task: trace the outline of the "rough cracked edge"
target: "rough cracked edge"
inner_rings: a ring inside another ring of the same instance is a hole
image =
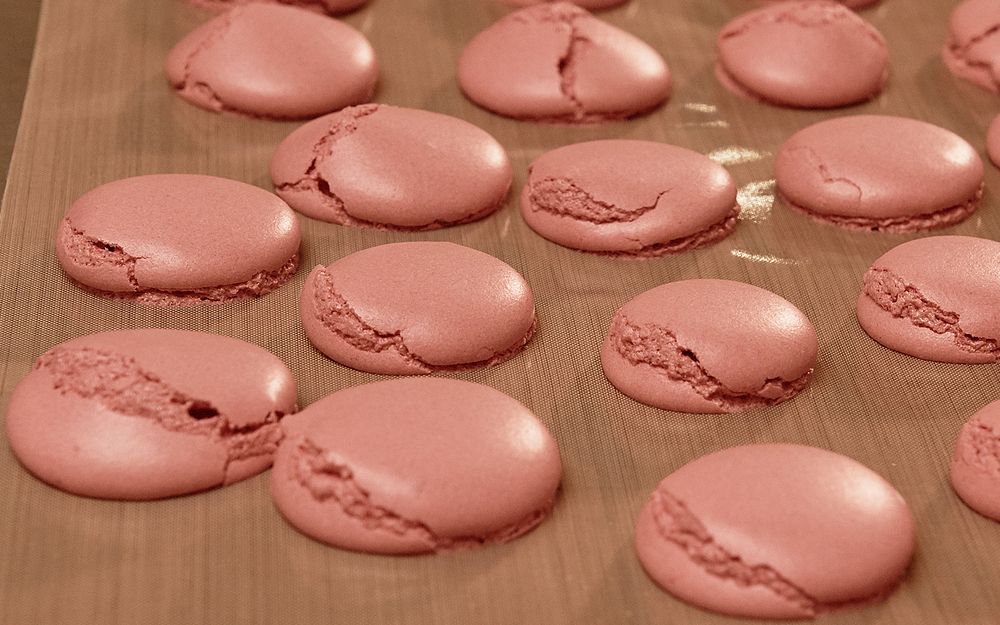
[[[829,609],[768,564],[751,565],[717,543],[702,523],[686,506],[661,486],[653,492],[652,507],[652,516],[659,534],[663,539],[674,543],[683,549],[692,562],[712,576],[733,582],[742,587],[762,586],[801,609],[803,616],[812,618]]]
[[[345,298],[336,291],[333,276],[327,268],[321,266],[316,272],[313,285],[313,315],[325,328],[352,347],[362,352],[379,353],[389,349],[395,351],[406,363],[423,373],[431,373],[437,371],[457,371],[492,366],[505,361],[518,354],[531,339],[537,329],[537,317],[533,317],[531,325],[522,339],[507,349],[481,361],[446,365],[429,364],[408,349],[399,331],[388,333],[376,330],[355,312]]]
[[[69,347],[57,346],[38,358],[33,367],[36,371],[43,370],[52,378],[52,388],[63,395],[70,395],[98,402],[106,409],[122,415],[150,420],[166,431],[205,437],[225,448],[227,459],[222,471],[225,477],[232,462],[263,455],[273,455],[283,435],[279,423],[284,413],[278,410],[269,411],[260,421],[242,426],[235,425],[208,401],[191,397],[161,381],[158,376],[143,369],[133,358],[110,351],[86,347]]]
[[[547,177],[540,180],[530,182],[529,189],[530,209],[600,225],[608,223],[632,222],[656,207],[662,197],[672,189],[667,189],[659,193],[652,204],[633,208],[624,208],[599,200],[567,177]]]
[[[425,524],[419,521],[406,518],[385,507],[379,506],[371,502],[370,494],[356,482],[352,469],[333,452],[324,449],[303,436],[284,443],[294,445],[290,459],[290,473],[289,478],[307,490],[317,502],[323,503],[332,499],[340,507],[344,514],[356,520],[367,530],[386,532],[400,536],[414,537],[426,545],[429,552],[454,551],[507,542],[527,533],[539,525],[550,513],[554,504],[554,497],[541,508],[530,513],[521,520],[481,536],[442,537],[437,535]]]
[[[981,61],[974,61],[967,58],[972,48],[1000,31],[1000,24],[992,24],[976,35],[963,42],[956,41],[953,35],[949,34],[948,40],[943,50],[943,57],[945,62],[954,73],[994,92],[1000,92],[1000,82],[994,74],[993,69],[993,63]]]
[[[736,392],[729,389],[719,380],[707,372],[693,351],[678,344],[676,337],[670,330],[653,324],[640,325],[632,323],[622,314],[617,314],[614,319],[608,335],[618,355],[633,365],[645,364],[661,372],[672,380],[687,384],[700,396],[726,412],[737,412],[754,407],[774,405],[792,398],[806,386],[813,371],[812,367],[796,380],[788,381],[779,378],[767,379],[760,389],[751,393]]]
[[[891,271],[874,265],[863,276],[863,293],[880,308],[895,318],[909,320],[914,326],[926,329],[938,334],[951,334],[955,346],[964,352],[976,354],[992,354],[995,360],[1000,360],[1000,341],[974,336],[963,331],[960,325],[960,317],[958,313],[945,310],[922,294],[918,288]]]
[[[873,26],[850,9],[839,3],[831,4],[824,2],[800,2],[779,12],[770,12],[765,9],[760,11],[751,19],[743,20],[738,28],[734,25],[723,29],[719,36],[719,41],[740,36],[762,24],[781,23],[790,23],[807,29],[827,26],[835,23],[847,21],[861,28],[872,41],[884,48],[886,44],[885,40]],[[820,11],[815,14],[811,12],[818,7]]]
[[[985,423],[974,415],[962,428],[959,437],[960,442],[956,449],[955,459],[965,465],[972,467],[993,477],[1000,478],[1000,435],[989,425]]]

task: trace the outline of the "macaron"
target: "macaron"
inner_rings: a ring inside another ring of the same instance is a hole
[[[418,554],[470,548],[510,541],[536,528],[551,512],[562,473],[558,447],[546,427],[524,405],[494,389],[474,383],[444,378],[406,378],[372,383],[340,390],[282,421],[286,436],[278,451],[271,477],[271,492],[278,510],[297,530],[317,540],[344,549],[384,554]]]
[[[218,112],[224,111],[271,119],[299,119],[313,117],[369,101],[374,93],[378,73],[374,50],[362,34],[347,24],[302,8],[277,3],[251,3],[237,6],[202,25],[183,38],[168,54],[165,67],[169,82],[179,96],[200,107]]]
[[[366,4],[370,0],[190,0],[192,4],[212,10],[219,11],[227,9],[237,5],[242,5],[254,2],[270,2],[291,5],[306,9],[335,15],[352,11]]]
[[[531,121],[586,123],[628,118],[650,111],[666,100],[670,94],[671,78],[667,65],[658,52],[636,37],[594,17],[584,9],[566,2],[537,4],[511,13],[475,36],[462,51],[458,67],[458,82],[466,96],[480,106],[502,116]]]
[[[988,129],[986,142],[987,152],[990,159],[994,165],[1000,167],[1000,114],[992,120]]]
[[[1000,354],[1000,243],[982,238],[962,236],[938,236],[916,239],[894,247],[875,261],[864,275],[862,290],[857,302],[857,319],[867,334],[883,346],[901,353],[932,361],[969,364],[998,362]]]
[[[191,305],[261,296],[283,285],[297,270],[301,233],[295,213],[278,197],[252,185],[218,177],[183,174],[158,174],[123,179],[101,185],[76,200],[68,210],[57,232],[56,251],[65,274],[85,289],[101,296],[155,305]]]
[[[793,1],[772,5],[743,14],[724,26],[717,38],[718,61],[715,70],[719,81],[733,92],[757,100],[778,105],[801,108],[828,108],[844,106],[869,100],[881,91],[888,77],[888,50],[884,38],[873,26],[846,7],[831,0],[811,0],[807,2]]]
[[[585,251],[630,256],[650,257],[697,248],[722,239],[734,229],[739,211],[733,179],[725,169],[702,154],[680,147],[648,141],[626,140],[603,140],[568,145],[545,153],[531,164],[521,198],[521,212],[528,225],[543,237],[566,247]]]
[[[644,292],[616,311],[601,351],[601,360],[606,378],[624,394],[644,404],[663,409],[693,413],[729,413],[780,403],[798,394],[808,383],[818,354],[816,331],[806,316],[790,302],[769,291],[746,283],[713,279],[696,279],[668,283]]]
[[[279,145],[271,161],[271,174],[276,192],[296,210],[313,218],[343,225],[405,230],[427,230],[469,222],[487,216],[503,205],[512,180],[512,168],[505,150],[490,134],[463,120],[438,113],[379,104],[370,104],[346,109],[314,120],[298,128]]]
[[[994,520],[1000,521],[1000,401],[995,401],[978,410],[962,427],[957,438],[950,470],[950,480],[955,491],[966,504],[977,512]]]
[[[857,9],[866,8],[879,2],[879,0],[837,0],[846,7],[853,9]],[[784,2],[788,0],[759,0],[760,2],[767,3]],[[810,2],[814,0],[799,0],[798,1]]]
[[[948,130],[914,119],[886,116],[860,115],[833,118],[817,123],[795,133],[782,145],[776,157],[775,176],[779,193],[786,203],[819,221],[853,229],[896,232],[918,231],[947,226],[964,220],[979,206],[983,188],[984,166],[976,150],[965,140]]]
[[[61,490],[90,497],[131,500],[157,499],[195,492],[240,481],[268,468],[282,436],[279,420],[296,409],[296,384],[291,372],[278,357],[255,345],[224,336],[183,330],[139,329],[86,335],[57,345],[38,358],[31,372],[17,384],[6,410],[6,433],[14,454],[33,475]]]
[[[885,598],[904,576],[915,547],[915,523],[910,509],[898,491],[875,472],[850,458],[823,449],[791,444],[761,444],[728,448],[693,460],[662,479],[638,517],[634,540],[640,563],[654,582],[681,600],[704,609],[733,616],[774,619],[805,619]]]
[[[504,361],[519,353],[535,332],[535,308],[531,290],[522,276],[505,262],[477,250],[446,242],[405,242],[372,247],[347,256],[327,266],[316,266],[307,278],[301,294],[301,319],[307,336],[316,348],[340,364],[367,372],[394,375],[408,375],[490,366]]]
[[[629,0],[571,0],[572,3],[590,11],[596,11],[609,9],[623,4]],[[524,7],[539,4],[546,2],[552,2],[557,0],[498,0],[504,4],[517,7]]]
[[[1000,93],[1000,19],[1000,5],[994,0],[966,0],[954,7],[950,15],[948,38],[942,52],[944,63],[953,74],[961,78],[993,92]]]

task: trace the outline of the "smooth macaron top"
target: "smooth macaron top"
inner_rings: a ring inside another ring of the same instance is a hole
[[[505,360],[519,351],[535,332],[534,298],[526,281],[516,270],[497,258],[476,250],[448,242],[408,242],[377,246],[353,253],[327,266],[316,267],[306,280],[301,299],[302,322],[309,339],[325,354],[347,366],[376,373],[393,374],[427,373],[440,368],[483,366]]]
[[[782,195],[793,204],[819,216],[863,217],[877,219],[926,215],[964,204],[977,197],[983,182],[984,168],[981,158],[969,143],[949,130],[918,120],[900,117],[861,115],[835,118],[817,123],[795,133],[781,147],[776,157],[775,170],[777,185]]]
[[[864,277],[862,291],[858,301],[858,321],[870,336],[891,349],[922,358],[946,362],[993,362],[1000,358],[1000,258],[1000,243],[992,240],[963,236],[937,236],[916,239],[896,246],[874,261]]]
[[[891,590],[904,574],[916,546],[914,517],[900,494],[879,475],[850,458],[822,449],[790,444],[763,444],[728,448],[689,462],[663,479],[638,517],[635,542],[641,563],[654,581],[678,597],[703,608],[732,615],[765,618],[807,618],[854,603],[876,599]]]
[[[996,33],[1000,24],[1000,5],[994,0],[966,0],[956,5],[951,14],[949,22],[949,36],[943,51],[943,59],[949,70],[958,76],[993,92],[1000,92],[1000,36]]]
[[[880,0],[837,0],[842,4],[848,8],[855,9],[865,8],[875,4]],[[760,0],[761,2],[772,3],[789,1],[787,0]],[[814,0],[795,0],[802,2],[810,2]]]
[[[996,167],[1000,167],[1000,114],[991,121],[988,129],[986,141],[987,151],[990,159]]]
[[[373,48],[362,34],[347,24],[302,8],[272,3],[253,3],[235,7],[192,31],[168,53],[165,70],[169,81],[182,97],[204,108],[219,111],[224,110],[255,116],[279,119],[299,119],[320,115],[351,105],[369,101],[374,93],[377,76],[377,67]]]
[[[696,412],[730,412],[786,399],[800,391],[815,364],[818,348],[816,333],[808,318],[790,302],[772,292],[746,283],[713,279],[692,279],[664,284],[636,296],[617,311],[602,350],[602,362],[607,377],[619,390],[641,402],[668,409]]]
[[[950,468],[950,478],[952,486],[966,504],[984,516],[1000,521],[1000,401],[993,401],[977,411],[963,426],[957,438]]]
[[[527,223],[542,236],[571,248],[599,252],[638,253],[652,246],[663,245],[698,234],[736,214],[736,188],[732,178],[725,169],[699,153],[680,147],[648,141],[624,140],[603,140],[568,145],[543,154],[530,164],[528,181],[521,198],[521,211]]]
[[[557,445],[545,426],[523,405],[491,387],[447,378],[405,378],[352,387],[336,392],[283,421],[286,438],[279,451],[272,477],[272,492],[279,510],[297,528],[318,540],[349,549],[383,553],[419,553],[507,541],[530,530],[545,518],[552,507],[562,472]]]
[[[145,289],[180,291],[242,283],[262,272],[277,272],[298,254],[301,235],[296,215],[280,198],[255,186],[225,178],[186,174],[158,174],[121,179],[99,186],[77,199],[69,208],[62,223],[56,249],[65,272],[80,283],[102,291],[129,293]]]
[[[258,346],[224,336],[179,330],[145,329],[91,334],[62,343],[43,354],[15,390],[6,414],[7,435],[18,458],[32,473],[59,488],[79,494],[103,498],[150,499],[187,493],[241,480],[268,467],[281,435],[278,419],[296,409],[296,384],[289,369],[275,356]]]
[[[716,40],[719,57],[718,71],[724,84],[739,92],[770,103],[803,108],[822,108],[843,106],[870,99],[880,91],[888,75],[888,52],[885,40],[876,29],[849,9],[831,0],[789,1],[742,14],[724,26]]]
[[[295,209],[311,217],[345,225],[361,225],[406,229],[428,229],[466,222],[483,217],[501,207],[512,180],[512,169],[505,150],[490,134],[463,120],[434,112],[377,104],[349,108],[311,121],[295,130],[279,145],[271,161],[271,174],[277,193]]]
[[[589,122],[626,118],[648,111],[667,99],[670,91],[670,74],[665,62],[658,52],[632,35],[592,16],[586,10],[565,1],[528,7],[510,14],[476,35],[463,50],[458,67],[458,79],[463,92],[474,102],[498,114],[519,119],[544,121]]]

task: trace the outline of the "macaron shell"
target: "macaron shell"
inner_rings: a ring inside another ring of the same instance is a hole
[[[370,224],[412,229],[460,223],[485,216],[502,206],[512,180],[512,169],[504,148],[488,133],[460,119],[427,111],[382,105],[373,105],[348,110],[315,120],[298,129],[279,145],[271,164],[272,177],[279,195],[285,196],[294,207],[311,216],[332,220],[322,199],[306,200],[291,187],[310,176],[318,177],[340,201],[349,218]]]
[[[680,501],[706,531],[711,543],[750,567],[767,566],[815,604],[817,613],[840,604],[869,600],[887,593],[902,577],[912,557],[916,530],[911,512],[898,492],[880,476],[849,458],[822,449],[786,444],[767,444],[730,448],[693,460],[665,478],[656,489]],[[658,550],[660,545],[672,542],[662,535],[658,542],[639,543],[640,558],[644,561],[655,559],[661,571],[691,557],[681,549]],[[698,580],[687,579],[687,593],[698,606],[704,601],[718,605],[719,578],[703,568]],[[724,604],[739,610],[746,587],[731,581]],[[758,593],[751,593],[747,607],[782,608],[762,601]],[[747,616],[788,617],[788,613],[767,614],[739,611]],[[655,538],[656,528],[649,528],[649,520],[640,523],[648,537]]]
[[[335,15],[355,10],[366,4],[370,0],[271,0],[270,1],[277,4],[290,4],[307,10],[323,12]],[[244,5],[253,2],[260,2],[269,0],[190,0],[194,4],[214,11],[222,11],[237,5]]]
[[[117,247],[134,261],[133,276],[138,288],[176,291],[242,283],[262,271],[277,271],[298,253],[301,234],[296,216],[280,198],[251,185],[218,177],[183,174],[159,174],[117,180],[97,187],[74,202],[66,213],[62,229],[78,230],[87,237]],[[126,292],[136,290],[125,268],[106,265],[92,266],[74,261],[65,244],[61,243],[57,247],[63,269],[79,282],[101,290]]]
[[[1000,521],[1000,402],[994,401],[977,411],[962,428],[958,435],[951,464],[950,479],[952,486],[964,502],[975,511],[994,520]]]
[[[977,338],[1000,341],[1000,311],[996,304],[1000,299],[1000,243],[983,238],[958,236],[922,237],[896,246],[875,261],[871,268],[887,270],[917,290],[923,298],[945,311],[958,314],[958,325],[963,332]],[[926,359],[948,362],[978,363],[996,361],[995,354],[969,352],[958,348],[949,334],[935,334],[932,330],[915,325],[907,319],[895,318],[862,293],[858,303],[858,319],[864,329],[880,343],[898,351]]]
[[[584,10],[565,2],[540,4],[514,12],[478,34],[464,49],[459,61],[458,78],[463,92],[476,103],[498,114],[521,119],[575,121],[590,121],[627,117],[647,111],[667,99],[670,91],[670,73],[661,56],[645,43],[626,32],[596,19]]]
[[[803,108],[821,108],[842,106],[870,99],[880,91],[888,75],[888,53],[885,40],[877,30],[850,10],[834,2],[784,2],[744,14],[723,27],[717,42],[720,66],[742,89],[767,102]]]
[[[609,9],[623,4],[629,0],[571,0],[573,4],[590,11],[602,10]],[[552,2],[555,0],[498,0],[502,3],[510,6],[521,7],[525,7],[548,2]]]
[[[300,481],[289,478],[284,449],[306,440],[350,470],[352,480],[368,496],[367,506],[378,507],[409,523],[423,526],[435,540],[486,539],[499,530],[523,523],[550,508],[562,470],[556,445],[546,428],[520,403],[489,387],[446,378],[404,378],[344,389],[317,402],[282,423],[287,436],[272,477],[272,490],[283,513],[295,525],[310,515],[333,515],[333,521],[310,521],[312,527],[332,528],[339,534],[315,536],[321,540],[351,548],[366,544],[381,552],[381,537],[370,544],[365,537],[376,533],[357,520],[350,524],[342,517],[343,507],[333,497],[322,501],[303,495],[277,495],[281,489],[306,490]],[[428,552],[427,540],[392,537],[387,548],[393,553],[413,547]]]
[[[576,249],[599,252],[637,251],[654,244],[663,244],[698,233],[726,219],[736,208],[736,187],[728,172],[702,155],[679,147],[647,141],[609,140],[574,144],[544,153],[529,166],[529,180],[521,194],[521,211],[525,220],[536,232],[557,243]],[[635,218],[598,223],[545,210],[534,204],[531,198],[538,184],[548,180],[564,180],[573,184],[595,201],[621,211],[631,213],[645,207],[652,207]]]
[[[374,50],[363,35],[347,24],[295,7],[279,4],[253,3],[236,7],[196,29],[171,50],[166,60],[166,72],[171,83],[185,97],[202,107],[282,119],[310,117],[371,100],[378,75]]]
[[[949,23],[949,38],[943,50],[943,58],[946,65],[951,72],[960,77],[993,92],[1000,92],[1000,43],[1000,38],[996,37],[995,30],[1000,24],[1000,7],[992,0],[967,0],[958,4],[951,13]]]
[[[983,181],[984,168],[979,155],[964,139],[945,129],[917,120],[897,117],[860,115],[829,119],[810,126],[796,133],[783,144],[776,158],[775,170],[778,189],[791,203],[821,215],[879,218],[913,216],[931,213],[966,203],[977,195]]]
[[[992,120],[988,130],[986,144],[988,154],[990,159],[996,167],[1000,167],[1000,114]]]
[[[473,249],[446,242],[412,242],[378,246],[352,254],[337,261],[324,270],[329,274],[334,290],[346,303],[355,316],[380,336],[398,335],[407,351],[427,367],[472,364],[490,360],[523,344],[534,330],[534,298],[524,278],[503,261]],[[332,331],[324,327],[315,307],[315,286],[320,270],[314,269],[303,291],[303,323],[310,340],[316,343]],[[381,372],[368,366],[373,353],[355,348],[342,361],[350,366]]]

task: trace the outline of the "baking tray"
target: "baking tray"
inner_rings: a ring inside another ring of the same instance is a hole
[[[833,111],[794,111],[750,102],[727,93],[713,78],[714,36],[727,20],[755,6],[751,0],[634,0],[601,16],[653,44],[666,57],[675,77],[674,95],[664,107],[636,120],[585,127],[533,124],[496,117],[464,100],[455,81],[455,65],[464,42],[510,10],[490,0],[376,0],[345,19],[370,37],[382,66],[377,101],[456,115],[486,129],[508,149],[515,168],[515,183],[505,207],[485,220],[436,232],[404,233],[345,228],[304,218],[303,267],[290,283],[263,299],[190,309],[158,309],[96,298],[69,284],[56,263],[53,241],[57,223],[72,200],[101,182],[158,171],[221,175],[269,188],[267,164],[273,149],[297,124],[252,120],[198,110],[171,94],[161,66],[168,48],[210,15],[179,0],[44,0],[29,86],[0,217],[0,408],[38,355],[57,342],[94,331],[149,326],[192,328],[235,336],[263,346],[283,357],[298,377],[302,406],[344,387],[379,379],[335,364],[308,345],[298,320],[297,295],[309,268],[367,247],[394,241],[447,239],[496,255],[526,275],[538,300],[539,333],[520,356],[491,369],[449,374],[493,386],[529,405],[550,428],[560,444],[565,473],[555,512],[536,531],[509,544],[464,552],[404,558],[363,555],[324,547],[287,526],[270,503],[267,474],[215,491],[151,503],[108,502],[70,496],[33,479],[0,442],[0,623],[476,623],[739,623],[686,605],[659,590],[644,574],[631,548],[633,519],[660,478],[695,457],[734,444],[780,441],[816,445],[851,456],[888,478],[908,500],[918,521],[918,547],[910,572],[888,601],[824,617],[825,624],[984,624],[1000,622],[1000,526],[964,508],[946,482],[954,435],[972,412],[998,396],[1000,367],[930,363],[888,351],[868,338],[854,320],[854,303],[865,268],[884,251],[917,235],[853,232],[819,224],[773,200],[772,155],[789,134],[821,119],[862,112],[910,116],[948,127],[981,148],[987,125],[998,108],[995,96],[949,76],[939,56],[953,2],[886,0],[862,14],[885,34],[893,71],[886,92],[870,103]],[[694,276],[742,280],[773,290],[799,306],[816,324],[821,349],[814,379],[802,395],[778,406],[725,416],[684,415],[645,407],[615,391],[601,374],[598,348],[615,309],[633,296],[660,283]],[[605,138],[650,139],[695,149],[724,162],[740,185],[745,211],[733,235],[708,248],[653,260],[628,260],[583,254],[551,244],[527,229],[515,205],[530,160],[550,149],[572,142]],[[964,223],[939,232],[998,238],[1000,171],[988,164],[983,207]]]

